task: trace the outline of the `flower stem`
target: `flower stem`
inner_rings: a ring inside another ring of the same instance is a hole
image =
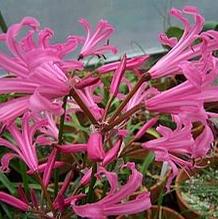
[[[148,73],[143,74],[142,76],[133,88],[126,97],[117,109],[113,115],[109,120],[108,123],[110,123],[115,120],[117,116],[118,116],[129,101],[137,91],[144,82],[150,80],[151,78],[150,74]]]
[[[94,187],[96,180],[95,174],[97,173],[97,163],[93,163],[92,168],[91,181],[89,187],[88,195],[87,198],[87,202],[90,203],[94,201],[94,195],[93,197],[94,191]]]
[[[110,130],[117,125],[118,125],[122,122],[127,119],[139,110],[143,108],[144,107],[141,103],[133,107],[122,115],[115,120],[114,121],[110,121],[112,122],[108,124],[110,125],[105,126],[102,131],[108,131]]]
[[[64,123],[65,119],[66,111],[67,100],[68,96],[65,96],[63,100],[62,109],[63,107],[64,113],[61,115],[59,127],[58,141],[58,145],[61,145],[63,142],[63,135]],[[55,198],[58,192],[58,188],[59,176],[59,171],[56,169],[54,173],[54,194]],[[58,158],[58,155],[57,156]]]
[[[102,120],[105,121],[107,117],[110,107],[114,99],[114,96],[110,96],[110,97],[106,105],[104,115]]]
[[[69,96],[65,96],[63,100],[62,109],[63,107],[64,112],[61,117],[60,120],[59,130],[58,139],[58,144],[62,144],[63,142],[63,134],[64,124],[66,112],[67,98]]]
[[[35,175],[42,189],[43,195],[46,199],[47,201],[48,206],[51,211],[54,212],[54,209],[52,203],[51,198],[46,188],[43,183],[41,176],[37,173],[35,174],[37,175]]]
[[[72,87],[70,93],[70,94],[74,99],[83,111],[85,114],[95,126],[96,125],[99,123],[97,121],[89,109],[85,104],[83,100],[80,97],[76,91],[75,88]]]

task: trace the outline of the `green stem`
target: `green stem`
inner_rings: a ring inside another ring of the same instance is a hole
[[[0,10],[0,27],[3,33],[6,33],[8,28],[7,27],[6,23],[2,14]]]
[[[90,203],[94,201],[94,194],[93,196],[94,192],[94,187],[96,180],[95,174],[97,173],[97,163],[93,163],[92,168],[91,181],[89,187],[88,195],[87,198],[87,202]]]
[[[118,116],[129,101],[137,91],[144,82],[150,80],[151,78],[150,74],[148,73],[143,74],[142,76],[133,88],[126,97],[117,109],[113,115],[109,120],[108,122],[110,123],[115,120],[117,116]]]
[[[58,139],[58,143],[59,145],[63,143],[63,137],[64,123],[65,119],[66,111],[67,100],[68,96],[65,96],[63,100],[62,109],[63,107],[64,112],[61,117],[60,119],[59,130]],[[58,192],[58,188],[59,176],[59,172],[57,168],[54,173],[54,194],[55,198]],[[59,152],[57,155],[57,160],[59,157]]]
[[[59,131],[58,140],[58,144],[62,144],[63,142],[63,135],[64,123],[65,119],[66,111],[67,100],[68,96],[65,96],[63,100],[62,109],[63,107],[64,112],[61,117],[60,120]]]

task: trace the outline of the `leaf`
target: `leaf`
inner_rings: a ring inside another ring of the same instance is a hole
[[[10,210],[6,204],[2,203],[0,203],[0,205],[4,211],[7,216],[8,219],[14,219],[12,212]]]
[[[19,164],[20,163],[21,174],[24,187],[25,193],[28,193],[29,191],[29,185],[27,171],[26,165],[22,162],[20,160]]]
[[[216,21],[208,21],[210,22],[206,22],[203,27],[203,31],[214,30],[218,30],[218,22]]]
[[[183,30],[181,28],[173,26],[172,26],[168,28],[166,32],[166,35],[169,37],[177,37],[175,38],[180,39],[183,33]]]
[[[147,130],[146,133],[147,133],[155,137],[155,138],[159,138],[160,136],[160,134],[155,130],[157,129],[151,128]]]
[[[0,181],[9,191],[12,195],[15,195],[16,193],[16,187],[13,185],[5,174],[0,172]]]
[[[80,123],[76,115],[74,114],[72,114],[72,118],[73,122],[72,125],[77,129],[85,132],[88,133],[88,132],[87,128],[84,128]]]
[[[146,173],[149,167],[152,163],[153,162],[155,157],[153,153],[151,152],[149,152],[149,153],[144,160],[144,161],[141,167],[141,173],[144,174]]]

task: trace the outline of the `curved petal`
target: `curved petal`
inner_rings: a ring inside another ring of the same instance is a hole
[[[55,114],[60,115],[63,113],[63,109],[62,109],[61,105],[53,103],[48,99],[40,94],[38,90],[36,90],[33,95],[29,98],[29,101],[30,107],[32,111],[37,113],[38,112],[44,111],[51,112]]]
[[[70,153],[85,152],[87,149],[87,144],[69,144],[65,145],[58,145],[57,148],[58,148],[60,152],[65,153]]]
[[[0,172],[5,172],[5,173],[9,172],[9,164],[12,159],[16,157],[17,157],[19,156],[13,153],[7,153],[5,154],[1,157],[1,161]]]
[[[136,197],[136,199],[129,201],[128,202],[115,205],[108,206],[104,208],[104,215],[108,215],[106,216],[113,215],[127,215],[136,214],[142,212],[151,208],[150,193],[148,192],[144,192]]]
[[[128,168],[132,171],[132,174],[130,175],[128,180],[126,184],[122,186],[121,187],[116,193],[107,196],[98,202],[100,203],[98,204],[106,204],[111,203],[109,204],[114,204],[129,196],[130,195],[139,188],[142,183],[142,181],[143,177],[141,173],[136,170],[135,165],[134,163],[130,163],[130,162],[125,165]]]
[[[0,106],[0,121],[2,122],[9,123],[17,117],[18,117],[24,113],[24,112],[28,110],[28,102],[29,96],[25,97],[21,97],[7,101],[6,103],[1,103]]]

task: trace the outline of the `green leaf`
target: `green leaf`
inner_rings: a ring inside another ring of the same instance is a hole
[[[6,33],[7,31],[7,25],[5,20],[0,10],[0,27],[3,33]]]
[[[76,126],[76,129],[83,131],[87,133],[88,133],[88,132],[87,128],[84,128],[80,123],[76,115],[74,114],[72,114],[72,117],[73,123],[72,123],[75,128]]]
[[[13,185],[5,174],[0,172],[0,181],[9,191],[12,195],[15,195],[16,193],[16,187],[13,186],[15,185]]]
[[[168,28],[166,32],[166,35],[169,37],[177,37],[175,38],[180,39],[183,33],[183,30],[181,28],[173,26],[172,26]]]
[[[141,167],[141,173],[144,175],[147,171],[149,167],[152,163],[153,162],[155,157],[153,153],[151,152],[149,152],[149,153],[144,160],[144,161]]]
[[[18,167],[17,162],[18,161],[13,162],[13,160],[10,164],[11,169],[12,168],[18,173],[22,175],[22,170]],[[35,178],[31,177],[27,178],[29,179],[29,184],[32,183],[33,184],[37,184],[37,180],[36,182]]]
[[[160,134],[155,130],[157,129],[151,128],[147,130],[146,133],[147,133],[155,137],[155,138],[159,138],[160,136]]]
[[[208,21],[210,22],[206,22],[203,27],[203,31],[214,30],[218,30],[218,22],[216,21]]]
[[[0,205],[4,211],[7,216],[8,219],[14,219],[12,212],[10,210],[6,204],[2,203],[0,203]]]

